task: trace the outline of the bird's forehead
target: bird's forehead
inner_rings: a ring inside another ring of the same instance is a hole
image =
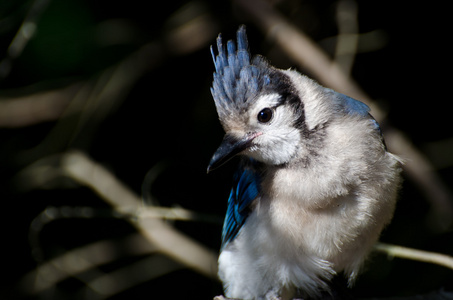
[[[281,104],[281,95],[278,93],[268,93],[270,94],[265,94],[258,96],[253,106],[260,108],[259,107],[265,108],[263,107],[275,107]]]
[[[281,95],[277,93],[270,93],[257,96],[254,101],[250,101],[250,105],[232,114],[224,115],[221,121],[226,131],[241,131],[249,129],[250,121],[256,117],[259,111],[265,108],[271,108],[276,107],[282,104],[281,99]]]

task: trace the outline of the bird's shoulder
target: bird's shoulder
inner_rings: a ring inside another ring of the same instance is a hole
[[[336,97],[336,99],[346,114],[353,115],[357,115],[368,118],[370,110],[369,106],[364,103],[360,101],[343,94],[336,92],[334,92]]]

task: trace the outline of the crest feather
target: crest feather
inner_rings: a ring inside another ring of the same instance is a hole
[[[255,97],[264,87],[270,83],[270,74],[272,69],[262,57],[256,55],[252,60],[248,48],[248,42],[244,25],[242,25],[237,32],[237,48],[235,41],[231,40],[227,41],[226,50],[220,34],[217,39],[217,48],[218,52],[217,57],[214,53],[213,47],[211,45],[211,52],[215,67],[214,78],[211,90],[216,106],[220,118],[231,114],[233,111],[242,110],[247,106],[257,97]]]

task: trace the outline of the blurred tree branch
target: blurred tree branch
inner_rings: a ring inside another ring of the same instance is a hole
[[[16,58],[20,56],[27,44],[34,35],[36,31],[37,27],[37,23],[41,15],[46,8],[50,1],[51,0],[34,0],[31,5],[26,16],[16,34],[10,44],[8,48],[7,54],[5,58],[0,61],[0,80],[7,77],[12,67],[13,62]]]
[[[133,224],[141,234],[153,244],[158,250],[179,262],[208,277],[216,278],[217,270],[217,254],[207,249],[176,230],[161,220],[152,218],[138,218]],[[62,167],[67,175],[81,184],[90,188],[120,213],[129,214],[137,212],[142,205],[141,199],[136,195],[102,166],[93,161],[85,155],[79,152],[68,152],[62,159]]]
[[[189,3],[173,14],[168,20],[163,38],[144,45],[118,63],[104,70],[99,74],[90,79],[78,82],[62,88],[21,96],[3,96],[0,100],[0,127],[19,127],[32,125],[45,121],[57,120],[57,123],[42,142],[37,146],[21,155],[21,159],[27,162],[31,162],[43,156],[66,150],[75,144],[80,148],[90,143],[100,124],[121,105],[136,82],[146,73],[160,65],[172,56],[187,54],[207,45],[217,33],[217,23],[207,12],[206,8],[195,1]]]
[[[34,93],[20,97],[0,97],[0,127],[12,128],[28,126],[47,121],[52,121],[60,118],[63,113],[67,108],[71,101],[71,100],[81,87],[81,84],[77,83],[63,88],[49,91]]]
[[[217,279],[217,253],[213,252],[175,229],[160,219],[163,215],[167,217],[189,219],[194,215],[199,218],[201,216],[182,209],[176,209],[170,213],[170,209],[156,208],[145,208],[140,198],[136,195],[106,169],[80,152],[71,151],[59,158],[61,170],[54,170],[55,174],[65,175],[82,185],[90,188],[115,209],[119,214],[132,217],[126,218],[136,227],[142,238],[134,236],[124,242],[124,244],[134,248],[133,254],[144,254],[152,251],[166,255],[177,263],[163,264],[167,267],[143,273],[143,277],[120,284],[113,284],[130,269],[119,270],[112,274],[105,274],[94,281],[87,283],[89,288],[93,289],[104,296],[111,295],[130,286],[183,266],[188,267],[210,278]],[[28,286],[28,293],[36,294],[41,292],[70,276],[76,276],[80,273],[117,258],[117,254],[112,253],[113,243],[106,241],[102,241],[70,251],[41,265],[22,280],[22,287]],[[153,258],[148,258],[143,265],[149,266],[158,262],[160,266],[162,262]],[[44,213],[44,217],[50,214],[51,220],[57,216],[48,209]],[[127,268],[144,268],[138,263]],[[55,163],[55,157],[51,157],[48,162]],[[40,230],[42,225],[37,224],[35,229]],[[44,163],[39,163],[36,167],[41,168]],[[217,222],[217,217],[210,220]],[[46,221],[39,217],[41,223]],[[52,174],[51,178],[58,176]]]
[[[48,261],[42,264],[36,269],[24,276],[20,284],[20,289],[29,294],[38,294],[60,282],[68,277],[76,277],[81,273],[96,267],[113,261],[124,255],[140,255],[147,254],[157,251],[141,234],[136,234],[117,241],[100,241],[68,251],[62,255]]]
[[[334,61],[335,61],[346,76],[350,76],[358,46],[358,15],[357,17],[358,12],[357,3],[353,0],[340,0],[337,4],[336,14],[337,18],[338,30],[339,32],[336,45]]]
[[[156,278],[177,270],[183,268],[184,266],[165,256],[159,255],[153,255],[140,260],[113,272],[99,276],[93,280],[88,281],[84,291],[81,292],[83,298],[87,298],[86,295],[91,295],[89,299],[106,299],[141,283],[152,280]]]
[[[382,243],[378,243],[374,246],[374,250],[385,253],[391,257],[396,257],[408,259],[435,264],[452,269],[453,269],[453,257],[443,254],[425,251],[410,248]]]

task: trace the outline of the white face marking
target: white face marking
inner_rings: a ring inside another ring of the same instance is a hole
[[[294,111],[286,105],[280,105],[280,94],[269,94],[261,97],[256,101],[250,110],[248,122],[249,131],[260,133],[254,140],[253,144],[249,149],[245,150],[243,154],[247,155],[257,160],[268,164],[277,165],[282,164],[287,162],[297,154],[298,147],[301,141],[301,135],[298,129],[294,127]],[[271,108],[273,115],[269,122],[263,123],[258,121],[258,113],[266,108]]]

